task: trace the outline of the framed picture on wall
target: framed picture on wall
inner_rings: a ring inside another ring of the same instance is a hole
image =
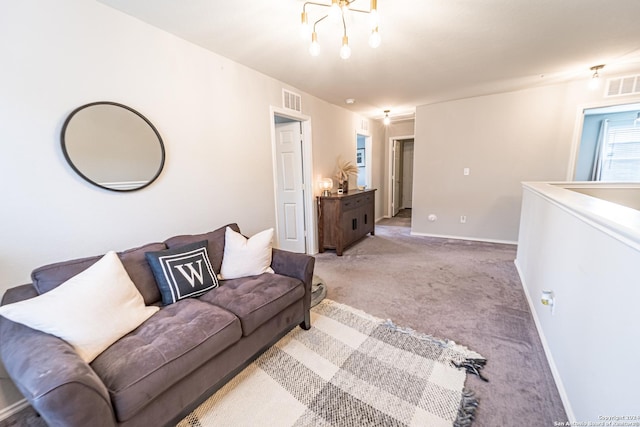
[[[358,148],[356,152],[356,163],[358,167],[362,167],[365,166],[365,149],[363,148]]]

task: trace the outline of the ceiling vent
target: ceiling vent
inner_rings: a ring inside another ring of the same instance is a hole
[[[627,76],[619,78],[607,79],[607,90],[605,96],[608,97],[622,96],[636,94],[640,94],[640,75],[636,75],[632,76]]]
[[[360,129],[363,133],[368,134],[369,130],[369,121],[366,119],[361,119],[360,124]]]
[[[301,105],[301,95],[295,93],[284,89],[282,90],[283,100],[283,108],[291,110],[301,113],[302,112]]]

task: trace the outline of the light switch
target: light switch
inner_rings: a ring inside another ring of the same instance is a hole
[[[470,169],[468,168],[464,168],[463,171],[463,175],[467,176],[470,175]]]

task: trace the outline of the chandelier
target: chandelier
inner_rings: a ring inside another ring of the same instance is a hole
[[[370,10],[355,9],[350,6],[358,0],[331,0],[331,5],[313,2],[304,2],[301,18],[301,35],[311,42],[309,49],[311,56],[317,56],[320,52],[320,47],[316,28],[318,24],[326,19],[342,24],[342,44],[340,50],[340,57],[347,60],[351,55],[351,50],[349,43],[347,32],[347,21],[346,16],[352,12],[368,14],[370,23],[369,45],[373,48],[377,48],[381,43],[381,39],[379,31],[379,20],[377,8],[377,0],[370,0]],[[311,6],[317,6],[329,9],[326,15],[320,16],[317,20],[310,22],[306,9],[308,5]]]

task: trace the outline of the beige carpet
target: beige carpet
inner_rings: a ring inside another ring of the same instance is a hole
[[[451,341],[442,340],[401,328],[348,306],[325,300],[312,309],[312,327],[308,332],[297,327],[178,424],[182,427],[327,426],[373,427],[378,426],[423,426],[444,427],[470,425],[477,404],[471,392],[463,390],[467,372],[455,366],[483,359],[480,355]]]
[[[367,237],[345,251],[341,258],[331,251],[317,255],[315,272],[327,283],[327,298],[365,311],[377,317],[392,319],[399,324],[442,337],[446,337],[480,352],[488,361],[483,373],[491,380],[488,384],[471,375],[466,384],[475,391],[480,404],[473,427],[491,427],[503,425],[546,427],[567,419],[513,262],[516,255],[516,246],[415,236],[410,235],[411,218],[394,218],[380,221],[376,226],[376,235]]]

